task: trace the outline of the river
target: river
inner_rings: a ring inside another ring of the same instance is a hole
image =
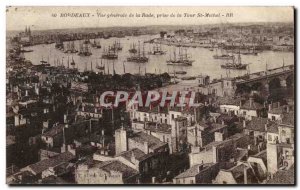
[[[125,65],[126,71],[135,74],[139,73],[144,74],[146,69],[146,73],[158,73],[178,71],[185,71],[188,73],[184,76],[196,76],[202,74],[208,75],[212,78],[218,78],[228,75],[231,77],[239,76],[244,74],[248,71],[231,70],[230,73],[220,67],[224,60],[218,60],[213,58],[214,52],[204,48],[187,48],[188,53],[194,61],[192,66],[173,66],[167,65],[166,60],[168,60],[175,47],[173,46],[162,45],[163,50],[168,52],[164,55],[149,55],[149,62],[145,63],[139,63],[127,62],[126,60],[129,55],[130,44],[146,41],[158,36],[142,35],[144,36],[132,36],[121,38],[99,39],[102,47],[101,49],[97,49],[91,48],[92,55],[88,57],[82,57],[75,54],[67,54],[55,48],[55,44],[44,44],[24,48],[33,50],[33,52],[25,53],[25,58],[29,60],[34,64],[40,64],[41,59],[48,60],[51,65],[54,65],[55,60],[59,59],[66,67],[68,58],[69,56],[69,60],[74,59],[77,68],[81,71],[83,71],[87,65],[89,71],[91,67],[91,62],[93,62],[93,70],[96,71],[96,62],[100,63],[100,59],[102,54],[103,48],[113,44],[114,40],[119,40],[124,50],[118,52],[118,59],[114,61],[115,69],[116,73],[120,74],[124,74],[123,63],[125,61]],[[265,51],[256,55],[241,55],[242,62],[249,65],[250,73],[261,71],[266,69],[266,62],[268,69],[282,66],[284,61],[285,65],[294,65],[294,52],[283,52]],[[113,73],[113,65],[112,61],[103,60],[103,63],[109,66],[110,73]],[[153,44],[145,43],[145,51],[148,52],[151,48]],[[79,49],[79,45],[80,41],[75,41],[76,48]]]

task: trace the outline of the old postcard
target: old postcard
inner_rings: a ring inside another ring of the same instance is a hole
[[[288,7],[70,7],[66,6],[48,7],[19,7],[11,6],[6,8],[6,152],[7,156],[6,171],[6,184],[137,184],[184,185],[251,184],[264,185],[277,184],[294,185],[295,145],[294,117],[295,113],[294,94],[295,88],[294,45],[294,7]]]

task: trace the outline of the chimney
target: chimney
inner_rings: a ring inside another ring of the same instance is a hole
[[[28,90],[25,90],[25,96],[28,96]]]
[[[200,165],[199,165],[198,169],[198,173],[202,171],[204,167],[204,165],[202,164]]]
[[[242,107],[242,100],[240,100],[240,107]]]
[[[245,167],[244,170],[244,184],[247,184],[248,182],[247,169],[247,167]]]
[[[280,108],[280,104],[279,100],[277,104],[278,108]]]
[[[224,124],[224,120],[222,120],[222,126],[226,125]]]
[[[35,86],[35,91],[36,95],[39,95],[39,88],[36,84]]]
[[[268,124],[265,124],[264,127],[265,127],[265,131],[267,131],[268,127]]]
[[[221,142],[225,139],[223,139],[223,134],[219,132],[215,132],[214,135],[215,137],[215,141],[217,142]]]
[[[287,105],[287,113],[289,113],[290,109],[289,105]]]
[[[269,104],[268,107],[268,111],[271,111],[272,109],[272,104]]]
[[[95,113],[97,113],[97,108],[95,108]]]
[[[149,153],[149,149],[148,142],[146,140],[144,143],[144,153],[147,154]]]
[[[156,180],[156,177],[153,176],[152,179],[152,184],[155,184]]]
[[[250,102],[250,106],[252,109],[253,105],[253,98],[251,96],[249,100]]]
[[[134,154],[132,150],[131,155],[131,162],[134,163],[135,163],[136,160]]]
[[[243,128],[246,128],[246,120],[243,120]]]
[[[67,121],[67,116],[68,115],[64,114],[64,122],[66,125]]]

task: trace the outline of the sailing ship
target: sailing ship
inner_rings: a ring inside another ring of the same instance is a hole
[[[92,44],[92,47],[99,49],[101,48],[101,45],[99,41],[96,41],[95,38]]]
[[[100,66],[96,60],[96,68],[99,70],[105,70],[105,65],[104,67],[103,63],[101,58],[101,64]]]
[[[81,56],[88,56],[92,55],[91,50],[90,52],[89,44],[85,43],[81,43],[83,44],[80,44],[80,47],[78,55]]]
[[[108,49],[105,49],[105,47],[102,54],[102,58],[105,59],[111,59],[111,60],[119,58],[118,57],[118,56],[115,50],[114,48],[113,50],[113,48],[109,46]]]
[[[73,40],[72,42],[68,42],[66,47],[64,53],[77,53],[78,51],[77,49],[76,51],[75,45]]]
[[[247,64],[242,64],[240,53],[238,55],[237,62],[234,55],[232,58],[232,62],[228,62],[224,64],[221,65],[221,68],[227,69],[240,70],[246,70],[247,68]]]
[[[226,52],[225,54],[224,51],[221,47],[221,54],[218,54],[218,48],[216,48],[216,54],[214,55],[213,56],[214,59],[224,59],[222,60],[226,59],[224,60],[232,59],[233,57],[233,55],[230,55]]]
[[[170,53],[170,58],[171,59],[167,60],[167,64],[170,65],[178,65],[187,66],[191,66],[194,61],[195,60],[190,60],[187,53],[187,49],[186,48],[184,52],[183,52],[180,46],[178,49],[178,56],[176,53],[176,49],[174,50],[174,54],[173,59]]]
[[[256,50],[255,46],[251,46],[253,47],[249,47],[245,49],[241,52],[241,54],[246,55],[258,55],[258,51]]]
[[[132,55],[126,59],[128,60],[126,61],[130,62],[143,63],[148,62],[149,58],[145,56],[144,46],[143,44],[143,49],[141,52],[140,43],[139,41],[138,49],[137,53],[132,53]]]
[[[64,45],[62,39],[61,41],[60,39],[56,41],[55,46],[56,49],[63,50],[64,49]]]
[[[72,60],[70,64],[73,66],[75,66],[75,62],[72,56]]]
[[[49,63],[43,59],[43,56],[42,59],[40,62],[43,64]]]
[[[148,52],[148,54],[153,55],[164,55],[166,52],[162,50],[161,44],[156,44],[153,46],[153,50]]]
[[[136,48],[135,43],[134,43],[130,45],[129,53],[134,53],[132,54],[137,53],[137,49]]]
[[[115,41],[113,45],[112,44],[112,49],[115,51],[121,51],[122,49],[120,41]]]

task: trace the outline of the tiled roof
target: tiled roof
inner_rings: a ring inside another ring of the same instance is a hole
[[[268,124],[269,126],[268,119],[269,118],[261,118],[253,117],[251,121],[250,122],[246,124],[246,128],[250,130],[256,131],[265,132],[265,124]]]
[[[138,171],[120,162],[116,160],[114,161],[103,162],[99,168],[100,168],[108,172],[112,171],[116,171],[122,173],[123,178],[128,178],[130,177],[138,174]]]
[[[241,109],[254,110],[258,110],[264,108],[264,106],[262,104],[252,101],[252,106],[250,106],[250,100],[246,101],[241,107]]]
[[[144,142],[148,142],[148,144],[149,148],[153,149],[157,149],[161,147],[166,145],[168,143],[165,143],[161,141],[157,138],[151,135],[149,135],[143,132],[140,132],[138,133],[133,134],[132,138],[131,136],[130,138],[135,141],[143,144]]]
[[[292,110],[291,112],[284,114],[282,121],[282,124],[287,125],[291,125],[293,128],[295,124],[294,117],[294,113]]]
[[[60,177],[55,176],[51,175],[52,176],[49,176],[45,178],[42,179],[42,184],[71,184],[71,182],[69,182]]]
[[[239,106],[240,104],[241,99],[239,98],[234,98],[224,97],[220,97],[218,100],[220,105],[234,105]]]
[[[229,171],[234,175],[232,176],[236,179],[240,177],[240,176],[244,176],[244,169],[248,168],[247,167],[246,165],[242,164],[235,166],[229,169],[228,171]]]
[[[265,150],[262,151],[257,153],[257,154],[251,156],[257,158],[261,158],[266,165],[267,163],[267,151]]]
[[[141,161],[147,158],[146,154],[142,151],[136,148],[133,149],[128,151],[123,152],[118,156],[120,156],[126,159],[126,160],[131,161],[131,157],[134,156],[135,159],[139,161]]]
[[[274,123],[275,124],[273,124],[269,126],[268,125],[267,132],[271,133],[275,133],[278,134],[278,125]]]
[[[51,137],[55,136],[60,133],[62,133],[64,126],[65,125],[60,124],[56,126],[54,126],[48,131],[43,134],[43,136]]]
[[[206,163],[204,164],[198,164],[193,166],[187,170],[175,177],[175,179],[178,178],[182,178],[193,177],[200,173],[201,173],[201,171],[206,169],[214,165],[213,163]],[[199,166],[200,167],[203,166],[203,170],[202,168],[200,172],[199,170]]]
[[[294,167],[295,166],[290,166],[292,167],[288,170],[282,170],[277,172],[273,177],[273,178],[267,181],[267,184],[295,184]]]
[[[166,124],[162,124],[153,122],[149,122],[148,124],[147,122],[145,129],[153,132],[171,133],[171,125]]]
[[[46,170],[50,167],[53,167],[65,162],[69,162],[71,160],[75,158],[75,156],[69,152],[65,152],[58,155],[49,159],[46,159],[30,165],[28,167],[32,170],[37,174],[39,174]]]

